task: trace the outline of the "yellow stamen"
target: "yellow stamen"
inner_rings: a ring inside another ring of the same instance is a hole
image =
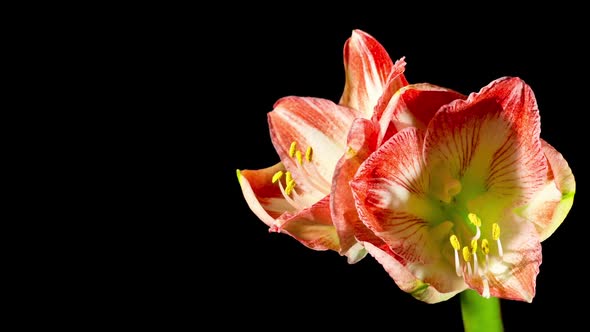
[[[451,246],[452,244],[453,249],[457,251],[460,250],[460,243],[456,235],[451,235],[450,240]]]
[[[500,236],[500,228],[498,224],[496,223],[495,222],[492,226],[492,236],[493,240],[498,240]]]
[[[302,166],[303,159],[301,151],[298,150],[295,152],[295,156],[300,166],[301,164]]]
[[[472,239],[471,244],[471,251],[473,258],[473,271],[476,276],[478,273],[478,263],[477,254],[476,252],[478,247],[477,240],[478,239]]]
[[[473,213],[469,213],[468,216],[469,219],[471,223],[477,227],[481,227],[481,220],[477,215]]]
[[[476,254],[477,246],[478,248],[477,240],[478,239],[473,239],[471,242],[471,251],[474,256]]]
[[[285,175],[286,175],[286,179],[285,182],[287,185],[291,182],[293,181],[292,175],[291,172],[287,171]]]
[[[489,245],[489,243],[487,239],[482,239],[481,244],[481,250],[485,256],[485,260],[484,273],[487,272],[488,268],[488,255],[490,250]]]
[[[490,250],[489,247],[489,243],[487,239],[482,239],[481,246],[482,252],[486,255],[488,255]]]
[[[283,172],[281,171],[279,171],[275,173],[272,178],[272,183],[276,183],[279,179],[280,180],[283,175]]]
[[[295,181],[291,180],[291,181],[287,183],[287,188],[286,186],[285,193],[288,195],[290,195],[293,190],[295,186]]]
[[[287,194],[281,181],[278,181],[278,185],[280,189],[283,196],[288,203],[297,210],[302,210],[304,207],[296,201],[295,202],[295,197],[291,197]],[[293,192],[293,188],[289,188],[289,193]],[[294,180],[291,186],[294,187]]]
[[[291,158],[294,157],[297,144],[296,141],[293,141],[290,146],[289,153],[289,155]]]
[[[454,250],[455,267],[457,276],[461,277],[462,275],[461,267],[460,262],[458,251],[460,250],[460,244],[458,239],[456,235],[451,235],[450,240],[450,242]]]
[[[468,247],[466,246],[464,246],[462,251],[463,257],[465,261],[465,262],[469,262],[471,258],[471,253]]]
[[[503,250],[502,245],[500,239],[500,226],[496,223],[495,222],[492,226],[492,237],[497,243],[498,251],[498,255],[501,257],[503,257]]]
[[[357,152],[358,151],[356,151],[349,146],[348,147],[346,153],[347,157],[351,158],[355,156]]]
[[[311,162],[313,155],[313,150],[311,146],[310,146],[306,149],[305,158],[308,162]]]
[[[472,273],[470,262],[471,258],[471,252],[470,252],[468,247],[466,246],[464,246],[462,251],[463,257],[465,261],[465,263],[467,267],[467,275],[471,275]]]

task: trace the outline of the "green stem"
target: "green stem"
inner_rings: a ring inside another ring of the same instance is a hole
[[[465,332],[494,332],[503,331],[503,327],[500,306],[500,300],[494,297],[487,299],[482,297],[475,291],[467,289],[460,294],[461,309],[463,321],[464,329]]]

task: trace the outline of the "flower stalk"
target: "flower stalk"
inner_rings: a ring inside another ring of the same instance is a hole
[[[500,300],[494,297],[486,298],[482,297],[474,290],[469,289],[460,293],[460,298],[462,318],[465,332],[495,332],[504,331],[502,321],[500,306]]]

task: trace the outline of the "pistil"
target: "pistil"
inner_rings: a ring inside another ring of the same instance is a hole
[[[469,213],[468,216],[469,221],[476,227],[476,233],[474,237],[471,239],[475,239],[476,240],[480,238],[481,233],[480,229],[481,225],[481,220],[477,215],[473,213]]]

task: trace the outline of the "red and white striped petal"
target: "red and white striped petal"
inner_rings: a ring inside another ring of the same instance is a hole
[[[379,114],[380,135],[378,142],[382,142],[386,140],[396,132],[408,127],[415,127],[425,131],[427,126],[434,115],[441,107],[457,99],[464,99],[467,97],[453,90],[426,83],[407,85],[400,89],[385,102],[379,104],[375,112]]]
[[[549,144],[541,139],[543,151],[549,165],[544,186],[533,197],[529,203],[523,210],[521,215],[534,224],[542,241],[549,237],[558,227],[563,221],[572,207],[574,197],[576,189],[575,179],[567,162],[559,152]]]
[[[279,163],[271,167],[259,170],[237,170],[237,175],[243,194],[250,209],[269,227],[269,231],[288,234],[306,246],[316,250],[334,250],[340,252],[339,240],[334,226],[331,221],[329,205],[330,197],[326,196],[310,206],[302,209],[296,209],[285,199],[277,183],[272,183],[273,175],[280,171],[285,171],[283,164]]]
[[[372,118],[373,120],[377,121],[381,118],[389,103],[392,98],[399,90],[408,85],[408,83],[404,75],[405,67],[406,66],[405,57],[403,57],[396,61],[393,66],[391,72],[383,90],[383,92],[374,108]]]
[[[354,30],[351,37],[346,42],[344,48],[344,62],[346,79],[343,94],[340,101],[340,104],[359,110],[364,118],[371,118],[374,109],[385,88],[389,84],[393,88],[398,89],[408,83],[402,73],[406,62],[395,63],[401,71],[393,77],[390,76],[394,67],[392,60],[383,46],[374,38],[368,34],[360,30]]]
[[[490,296],[508,299],[524,301],[530,303],[535,295],[536,283],[536,278],[539,272],[539,267],[542,261],[541,245],[539,237],[533,224],[521,219],[513,213],[510,212],[498,220],[502,231],[500,237],[503,249],[503,256],[499,257],[495,243],[490,243],[489,268],[484,278],[478,275],[467,275],[465,280],[468,285],[482,294],[484,293],[484,280],[487,279]],[[488,233],[486,230],[482,230],[482,234]]]
[[[332,220],[337,230],[340,239],[341,251],[346,252],[358,243],[356,238],[361,237],[367,234],[373,235],[360,220],[354,203],[354,199],[349,184],[361,164],[376,148],[377,127],[375,123],[369,120],[358,118],[353,124],[348,136],[348,150],[337,163],[332,183],[331,204],[331,212]]]
[[[434,285],[438,285],[440,280],[445,280],[446,276],[441,277],[433,276],[426,276],[427,280],[422,280],[415,275],[405,264],[404,260],[391,251],[388,247],[384,246],[379,247],[371,243],[365,242],[364,245],[366,250],[383,266],[385,270],[400,288],[402,290],[409,293],[417,299],[429,303],[436,303],[447,300],[467,288],[466,284],[459,278],[452,276],[454,284],[446,283],[451,285],[451,289],[443,291]],[[429,269],[435,271],[437,269]]]
[[[452,224],[445,222],[444,215],[438,205],[433,204],[427,192],[429,176],[425,171],[422,155],[423,133],[415,128],[406,128],[393,136],[386,142],[361,165],[351,184],[353,195],[361,220],[398,255],[413,264],[430,265],[441,259],[440,246],[448,241],[448,235]],[[449,274],[453,273],[452,265],[449,265]]]
[[[250,208],[267,226],[271,227],[276,226],[275,219],[285,212],[290,211],[294,212],[295,208],[287,202],[276,183],[272,183],[272,178],[275,173],[279,171],[285,171],[284,167],[280,162],[275,165],[264,169],[256,170],[237,170],[237,175],[245,200]]]
[[[346,139],[348,131],[357,115],[356,111],[350,108],[338,105],[328,100],[324,99],[305,97],[286,97],[277,101],[272,112],[268,113],[268,119],[272,142],[287,170],[291,172],[296,184],[296,189],[300,195],[300,190],[305,194],[311,194],[321,192],[321,196],[307,200],[307,206],[328,194],[330,190],[330,185],[336,163],[346,150]],[[308,148],[313,149],[313,157],[311,161],[304,160],[304,168],[297,160],[295,156],[290,155],[291,145],[295,141],[295,149],[304,156]]]
[[[271,227],[270,231],[275,232],[279,232],[288,234],[309,248],[316,250],[329,250],[340,251],[339,239],[334,226],[332,223],[330,215],[330,197],[328,195],[310,207],[294,213],[287,212],[278,218],[277,222],[278,226]]]
[[[539,136],[540,130],[540,121],[536,100],[530,87],[518,78],[502,78],[492,82],[478,93],[471,94],[467,100],[456,100],[442,107],[429,123],[426,135],[424,151],[427,164],[431,170],[444,169],[445,174],[436,178],[443,179],[452,178],[460,181],[463,186],[461,194],[465,199],[479,195],[481,202],[487,205],[493,204],[493,208],[500,211],[507,207],[526,204],[542,186],[546,175],[547,167]],[[441,200],[448,199],[443,192],[439,195]],[[441,187],[434,179],[432,188]]]

